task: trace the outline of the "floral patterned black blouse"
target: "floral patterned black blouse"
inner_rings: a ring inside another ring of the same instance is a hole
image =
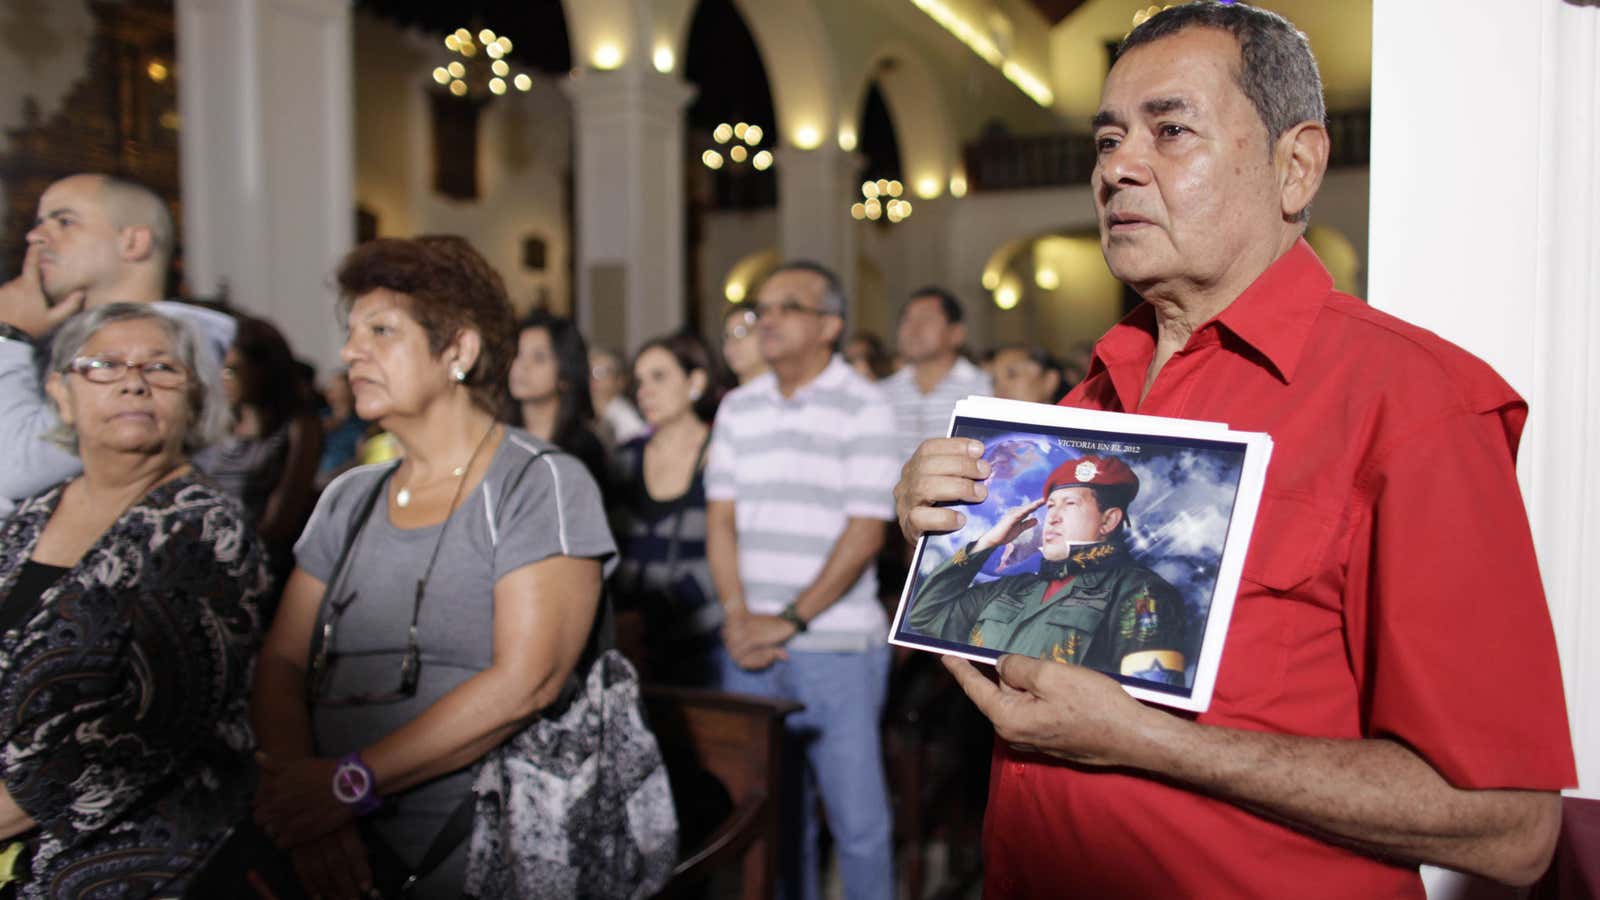
[[[237,504],[200,476],[189,474],[160,485],[122,515],[67,574],[45,591],[19,626],[0,634],[0,776],[14,801],[39,824],[26,835],[30,872],[16,888],[19,898],[175,897],[228,828],[247,815],[253,775],[247,689],[266,617],[270,579],[263,550]],[[0,603],[4,603],[63,492],[58,486],[22,504],[0,529]]]

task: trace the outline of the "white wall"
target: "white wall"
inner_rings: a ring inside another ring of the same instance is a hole
[[[571,105],[550,76],[534,75],[534,88],[526,94],[512,90],[483,109],[479,122],[479,199],[473,203],[450,199],[433,191],[433,140],[427,91],[432,88],[431,69],[447,61],[443,45],[431,35],[405,31],[363,12],[352,17],[355,43],[356,201],[378,214],[380,236],[408,236],[425,233],[454,233],[467,238],[500,273],[519,312],[545,295],[557,312],[570,311],[569,259],[571,230],[566,209],[566,174],[571,164]],[[546,266],[541,273],[522,266],[522,238],[534,232],[546,241]]]
[[[1569,716],[1579,760],[1580,795],[1600,798],[1600,615],[1596,608],[1592,557],[1600,542],[1600,483],[1592,451],[1600,434],[1600,262],[1600,43],[1600,7],[1563,0],[1538,0],[1513,6],[1496,0],[1377,4],[1374,22],[1372,196],[1370,291],[1372,303],[1436,331],[1490,362],[1530,403],[1532,410],[1518,465],[1563,663]]]

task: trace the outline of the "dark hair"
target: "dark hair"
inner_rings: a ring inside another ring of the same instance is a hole
[[[464,381],[476,406],[494,413],[502,408],[510,365],[516,350],[515,318],[500,274],[463,238],[452,235],[427,235],[409,239],[381,238],[362,244],[347,254],[337,272],[341,313],[346,315],[357,298],[381,287],[406,297],[410,314],[427,333],[430,352],[436,357],[464,330],[471,329],[480,336],[481,352]]]
[[[820,276],[826,282],[822,301],[822,310],[843,317],[848,309],[842,283],[837,275],[830,269],[818,262],[806,259],[796,259],[783,262],[767,275],[768,279],[780,273],[793,271],[807,272]]]
[[[728,320],[736,315],[754,315],[753,304],[747,301],[740,301],[726,304],[722,314],[722,321],[725,325]]]
[[[858,332],[846,342],[847,352],[850,344],[861,342],[867,344],[867,363],[869,369],[877,379],[884,379],[893,372],[893,361],[882,340],[877,335],[870,332]]]
[[[1018,351],[1023,353],[1025,358],[1039,366],[1042,372],[1055,372],[1058,377],[1057,388],[1050,402],[1057,403],[1067,394],[1074,385],[1068,383],[1068,379],[1062,361],[1041,346],[1019,343],[1012,343],[999,345],[990,351],[990,356],[996,360],[1001,352]]]
[[[1226,4],[1208,0],[1166,8],[1133,29],[1117,49],[1117,59],[1131,49],[1199,26],[1229,32],[1239,43],[1242,65],[1236,76],[1238,86],[1252,104],[1266,128],[1270,148],[1288,129],[1307,121],[1326,124],[1326,109],[1320,72],[1305,35],[1279,14],[1238,3]],[[1310,206],[1298,216],[1301,222],[1309,220]]]
[[[932,297],[938,300],[940,309],[948,325],[962,324],[964,317],[964,308],[959,300],[950,292],[940,286],[928,285],[912,292],[901,310],[901,318],[911,304],[926,297]]]
[[[547,334],[557,362],[558,382],[558,406],[551,441],[564,449],[572,447],[574,438],[579,433],[588,429],[588,421],[593,414],[589,375],[590,369],[588,347],[581,333],[571,320],[540,309],[534,309],[520,322],[515,331],[517,338],[526,330],[542,330]],[[520,405],[512,404],[508,420],[520,428],[524,423]]]
[[[693,404],[693,413],[703,422],[710,422],[714,416],[722,395],[722,384],[706,346],[698,336],[688,331],[681,331],[670,335],[654,338],[642,345],[633,358],[633,363],[630,367],[630,395],[637,391],[637,385],[633,381],[631,374],[639,359],[647,350],[661,349],[670,355],[686,376],[697,370],[705,374],[706,385],[701,395]]]
[[[263,433],[270,434],[295,417],[313,410],[312,393],[286,339],[276,327],[266,320],[249,316],[239,316],[233,346],[243,365],[235,374],[240,390],[241,402],[255,408],[260,416]]]

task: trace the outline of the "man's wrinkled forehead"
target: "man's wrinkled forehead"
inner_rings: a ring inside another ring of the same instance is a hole
[[[793,299],[814,307],[820,307],[821,299],[827,289],[827,282],[820,274],[799,269],[786,269],[774,273],[765,280],[758,294],[758,299],[780,302],[787,299]]]
[[[1099,107],[1091,121],[1093,127],[1127,127],[1134,118],[1150,118],[1174,114],[1195,115],[1208,106],[1203,84],[1196,83],[1195,76],[1209,66],[1217,67],[1218,84],[1244,95],[1239,83],[1243,62],[1238,41],[1231,33],[1219,29],[1196,26],[1135,47],[1118,58],[1104,82]]]

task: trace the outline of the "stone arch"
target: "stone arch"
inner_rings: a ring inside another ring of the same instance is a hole
[[[1100,253],[1098,234],[1082,228],[1057,228],[1005,240],[989,254],[981,275],[993,323],[992,336],[994,343],[1017,342],[1038,343],[1060,354],[1072,346],[1096,338],[1121,317],[1124,288],[1109,272]],[[1001,298],[1015,303],[1009,308],[1000,307]]]
[[[835,56],[815,0],[787,0],[779,4],[761,0],[733,0],[754,39],[767,72],[781,136],[785,144],[802,149],[812,149],[832,138],[832,126],[835,119]]]
[[[749,299],[763,280],[779,265],[781,258],[777,247],[767,247],[744,255],[733,264],[719,282],[719,292],[724,300],[731,303]]]
[[[839,126],[841,132],[857,130],[869,86],[876,81],[889,110],[901,156],[903,180],[914,194],[928,199],[944,193],[958,160],[958,147],[949,112],[934,72],[914,49],[900,42],[888,42],[869,57],[864,66],[847,82],[853,86],[842,102],[843,112]]]
[[[809,150],[832,138],[832,126],[835,119],[835,56],[816,0],[732,0],[754,39],[771,87],[780,136],[787,145]],[[671,49],[676,70],[680,69],[697,0],[657,0],[652,4],[639,4],[630,0],[562,0],[573,42],[573,61],[592,66],[594,49],[607,41],[620,45],[625,60],[649,67],[656,48]],[[640,22],[636,9],[650,9],[652,21]]]
[[[627,0],[561,0],[561,5],[566,19],[574,67],[616,69],[642,53],[641,63],[648,66],[649,47],[642,46],[648,34],[636,18],[635,5]],[[608,56],[614,50],[614,60]]]

